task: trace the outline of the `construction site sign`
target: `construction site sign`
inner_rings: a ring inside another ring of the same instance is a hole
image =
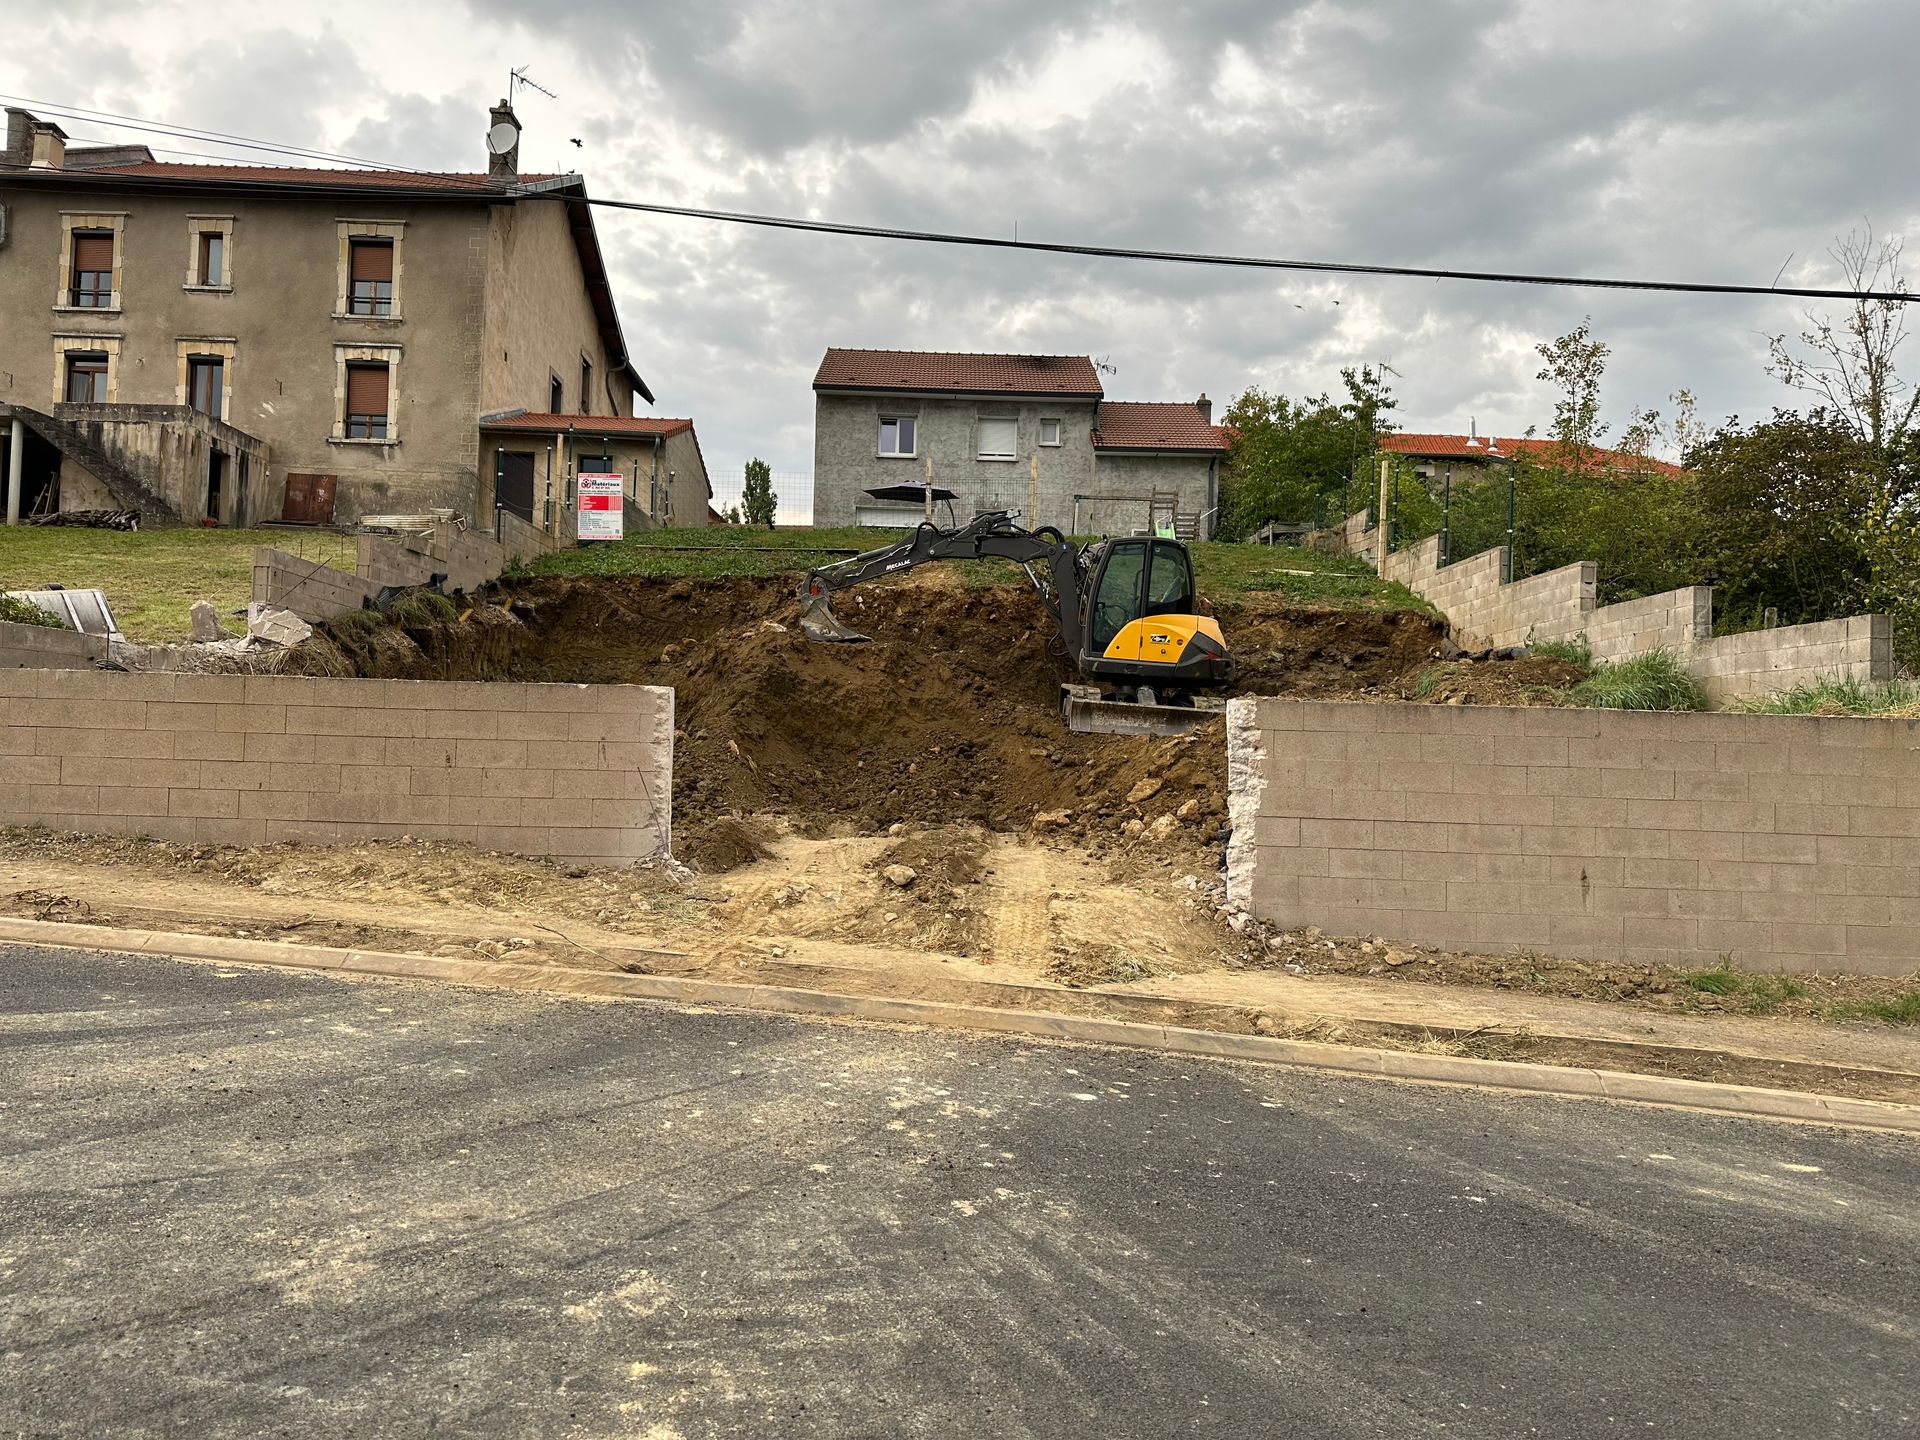
[[[577,476],[577,538],[582,541],[595,540],[618,540],[623,538],[623,477],[617,473],[583,473]]]

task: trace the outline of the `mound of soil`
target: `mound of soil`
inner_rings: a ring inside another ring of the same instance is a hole
[[[1457,661],[1446,664],[1401,685],[1402,698],[1427,700],[1434,703],[1513,706],[1559,705],[1567,702],[1566,692],[1590,676],[1589,669],[1575,662],[1545,655],[1531,655],[1509,660]]]
[[[668,685],[676,691],[675,825],[689,854],[710,841],[716,868],[753,858],[737,828],[715,829],[722,821],[769,811],[787,815],[802,833],[874,833],[900,821],[1019,830],[1045,815],[1047,826],[1080,835],[1112,835],[1134,820],[1206,839],[1225,821],[1225,767],[1220,725],[1174,740],[1070,734],[1059,713],[1059,686],[1072,676],[1059,638],[1030,590],[893,583],[848,593],[834,602],[837,614],[872,642],[836,645],[809,641],[799,632],[794,587],[788,580],[661,580],[636,577],[563,577],[507,583],[458,621],[407,629],[324,626],[319,642],[287,657],[289,673],[350,673],[388,677]],[[1243,692],[1321,697],[1391,698],[1433,661],[1440,627],[1425,615],[1316,611],[1262,595],[1220,605],[1220,618],[1244,670]]]

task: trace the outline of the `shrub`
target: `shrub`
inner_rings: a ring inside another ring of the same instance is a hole
[[[11,595],[0,593],[0,621],[62,629],[69,628],[63,620],[40,609],[30,602]]]
[[[452,601],[437,591],[420,589],[395,597],[388,608],[388,616],[394,625],[406,628],[421,628],[456,618],[458,611]]]
[[[1620,661],[1599,663],[1591,676],[1571,691],[1574,704],[1598,708],[1659,711],[1693,711],[1705,708],[1705,695],[1696,681],[1688,674],[1671,651],[1658,649]]]
[[[1595,667],[1589,638],[1583,633],[1570,639],[1558,640],[1528,641],[1525,647],[1528,653],[1563,660],[1590,670]]]

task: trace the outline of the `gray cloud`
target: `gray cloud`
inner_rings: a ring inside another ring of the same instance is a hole
[[[579,160],[595,194],[1004,235],[1339,259],[1766,283],[1792,253],[1791,276],[1825,280],[1824,246],[1865,214],[1889,232],[1920,224],[1907,151],[1920,119],[1910,68],[1920,17],[1910,0],[1736,0],[1567,6],[1551,0],[1238,0],[1177,4],[1109,0],[903,5],[894,0],[721,0],[705,6],[584,0],[530,25],[521,6],[477,0],[447,33],[495,33],[503,49],[543,45],[536,74],[564,98],[523,104],[531,165]],[[1765,332],[1792,326],[1798,307],[1776,302],[1283,275],[1072,259],[769,232],[602,212],[600,219],[628,335],[665,413],[693,414],[716,472],[761,453],[783,472],[810,469],[811,373],[826,344],[1092,352],[1118,364],[1109,392],[1124,398],[1228,397],[1251,383],[1311,393],[1335,386],[1340,365],[1391,360],[1409,428],[1521,430],[1551,413],[1531,346],[1588,316],[1615,351],[1606,391],[1612,418],[1690,385],[1710,419],[1791,399],[1761,372]],[[482,114],[500,82],[423,56],[419,83],[378,85],[346,39],[357,19],[345,13],[317,36],[260,29],[207,46],[177,75],[132,49],[109,61],[108,88],[89,92],[79,71],[56,71],[68,95],[111,94],[116,107],[433,166],[478,164]],[[564,96],[613,88],[624,100],[616,114],[578,122]],[[361,115],[326,133],[342,94],[365,96]]]

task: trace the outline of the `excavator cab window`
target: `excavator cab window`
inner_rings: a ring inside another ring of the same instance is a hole
[[[1121,629],[1141,616],[1142,583],[1146,576],[1148,553],[1145,541],[1124,541],[1111,543],[1098,579],[1091,620],[1090,650],[1096,655],[1104,653]]]
[[[1151,569],[1148,579],[1146,605],[1142,615],[1187,615],[1195,612],[1194,588],[1190,561],[1187,551],[1180,545],[1157,541],[1153,546]]]

